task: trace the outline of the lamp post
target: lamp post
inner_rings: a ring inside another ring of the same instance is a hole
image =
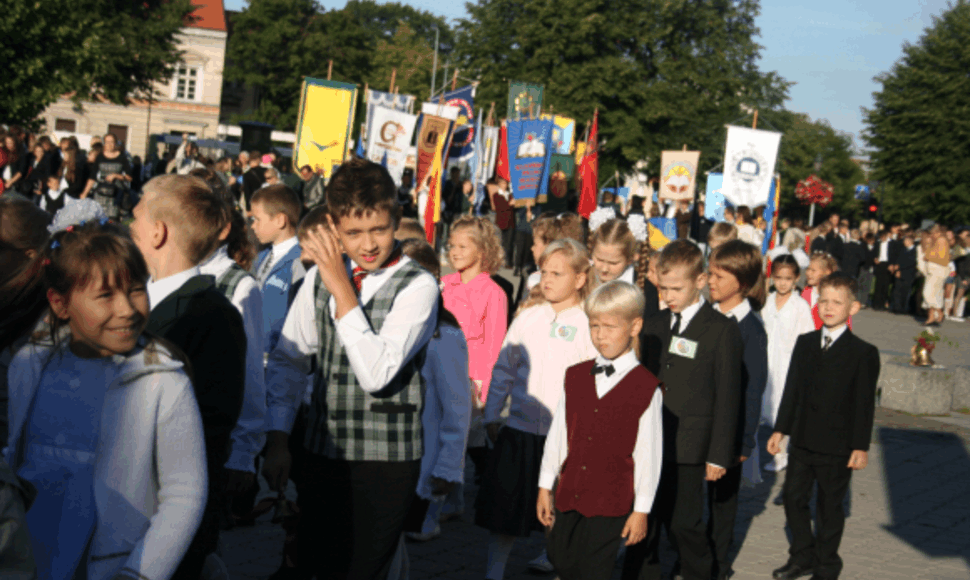
[[[815,159],[814,164],[814,170],[817,177],[821,169],[822,163],[822,158],[821,154],[818,154]],[[809,222],[809,227],[814,227],[814,219],[816,206],[816,202],[812,202],[810,209]]]

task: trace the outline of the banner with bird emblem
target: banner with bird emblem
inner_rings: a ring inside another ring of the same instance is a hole
[[[663,151],[661,157],[661,168],[659,197],[669,200],[694,200],[696,173],[700,155],[700,151]]]
[[[296,169],[308,165],[316,172],[320,172],[328,179],[335,167],[343,163],[347,153],[351,130],[353,125],[358,91],[355,84],[306,77],[303,83],[301,100],[297,125],[297,139],[295,144],[294,165]]]

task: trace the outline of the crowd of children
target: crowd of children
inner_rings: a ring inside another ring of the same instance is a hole
[[[683,238],[654,251],[643,215],[584,222],[576,214],[539,213],[532,222],[531,249],[538,270],[521,272],[518,297],[499,272],[512,250],[509,233],[487,217],[457,216],[442,233],[449,274],[419,225],[402,217],[395,184],[382,166],[358,158],[341,165],[327,184],[324,204],[307,212],[297,195],[282,183],[258,189],[247,201],[247,217],[216,184],[191,175],[163,175],[148,181],[126,227],[89,199],[68,205],[53,217],[25,199],[0,199],[5,274],[0,286],[0,367],[8,408],[0,496],[25,523],[10,570],[36,570],[38,578],[131,578],[197,580],[218,564],[220,529],[253,521],[259,474],[280,498],[291,479],[297,486],[299,519],[289,532],[275,580],[408,578],[406,538],[428,542],[442,533],[442,521],[465,513],[465,457],[472,459],[477,487],[473,521],[490,533],[482,552],[482,577],[502,580],[515,539],[547,530],[546,550],[531,563],[566,580],[609,579],[622,551],[624,579],[660,580],[660,531],[665,528],[678,556],[674,570],[686,580],[729,578],[740,486],[761,482],[760,449],[775,455],[765,469],[787,471],[783,496],[792,539],[789,561],[772,574],[778,579],[838,577],[843,498],[852,470],[866,467],[879,362],[877,350],[852,334],[850,316],[858,311],[857,288],[824,254],[812,255],[802,296],[796,287],[803,266],[791,255],[774,259],[768,296],[761,251],[732,228],[712,227],[705,250]],[[817,481],[820,524],[813,536],[808,505]],[[758,428],[766,423],[774,434],[759,443]]]

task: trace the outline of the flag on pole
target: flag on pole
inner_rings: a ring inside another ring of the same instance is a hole
[[[594,114],[592,125],[587,142],[586,151],[580,168],[581,190],[578,211],[580,215],[588,219],[597,206],[598,178],[598,157],[597,144],[598,122],[598,109]]]
[[[472,191],[475,192],[473,204],[474,210],[474,216],[479,214],[481,205],[484,198],[484,179],[482,165],[482,159],[487,155],[483,150],[482,132],[483,124],[483,110],[480,108],[474,131],[474,143],[472,152],[472,156],[469,162],[469,166],[471,170],[472,183],[473,187]]]
[[[506,124],[503,122],[499,130],[497,159],[495,171],[496,176],[504,179],[509,182],[511,182],[508,151],[507,130]]]
[[[767,204],[764,210],[763,216],[767,224],[766,229],[766,233],[762,245],[762,254],[765,255],[768,251],[774,247],[774,242],[778,212],[780,205],[780,187],[778,187],[779,178],[776,175],[771,184],[771,189]]]
[[[424,213],[425,221],[425,230],[427,241],[433,246],[435,242],[435,224],[440,221],[441,199],[441,191],[442,147],[436,147],[433,160],[429,169],[430,178],[429,189],[427,199],[427,205]]]

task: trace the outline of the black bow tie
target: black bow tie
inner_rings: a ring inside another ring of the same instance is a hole
[[[596,375],[601,373],[605,373],[606,377],[610,377],[615,371],[614,366],[610,364],[604,365],[595,364],[591,371],[591,375]]]

